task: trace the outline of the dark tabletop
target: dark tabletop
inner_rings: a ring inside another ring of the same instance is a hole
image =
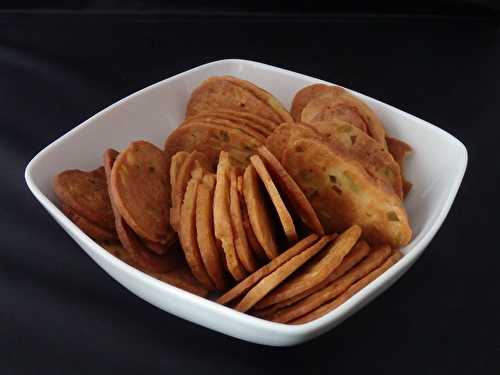
[[[0,374],[36,373],[65,374],[132,373],[217,373],[240,374],[282,373],[498,374],[500,370],[500,257],[498,234],[500,150],[500,30],[497,22],[473,18],[349,17],[206,16],[47,12],[40,14],[0,13]],[[291,348],[273,348],[245,343],[176,318],[135,297],[103,272],[56,224],[30,194],[23,179],[25,165],[42,148],[95,113],[132,92],[184,70],[213,60],[232,57],[253,59],[344,85],[393,105],[441,127],[461,140],[469,150],[469,165],[461,188],[445,223],[416,265],[383,295],[329,333],[309,343]]]

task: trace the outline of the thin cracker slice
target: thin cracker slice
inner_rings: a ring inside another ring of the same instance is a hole
[[[114,212],[115,224],[117,235],[123,247],[126,251],[125,260],[133,266],[146,273],[157,272],[167,272],[178,267],[180,258],[176,256],[176,252],[170,251],[161,256],[153,253],[147,249],[139,238],[121,216],[119,211],[116,206],[113,199],[111,199],[111,206]],[[119,154],[116,150],[109,149],[104,154],[103,163],[107,180],[111,179],[112,168],[115,161]],[[108,182],[108,189],[111,190],[110,185]]]
[[[335,298],[346,290],[357,281],[381,265],[391,254],[391,250],[389,246],[382,246],[375,249],[361,262],[347,273],[321,290],[314,293],[293,305],[280,310],[268,318],[273,321],[284,323],[291,321],[314,310],[325,303]]]
[[[75,213],[99,227],[110,231],[114,231],[114,219],[108,194],[107,184],[103,167],[89,172],[78,170],[67,170],[60,173],[54,178],[53,184],[55,193],[63,205],[69,208]]]
[[[261,309],[276,303],[282,302],[318,285],[326,279],[334,270],[338,268],[346,256],[347,256],[358,240],[361,234],[361,228],[356,224],[339,235],[335,241],[321,254],[319,260],[313,259],[311,264],[309,264],[300,270],[275,289],[254,306],[257,309]]]
[[[344,259],[340,266],[330,273],[326,279],[321,283],[298,294],[293,297],[256,312],[255,314],[261,318],[265,318],[269,317],[279,310],[283,308],[291,305],[324,288],[332,282],[342,276],[368,255],[370,251],[369,245],[364,241],[359,241]]]
[[[209,290],[213,290],[214,286],[211,279],[208,274],[201,256],[197,241],[196,222],[196,212],[197,192],[200,182],[200,178],[195,175],[190,180],[187,185],[181,208],[181,217],[179,225],[179,236],[182,248],[184,252],[186,260],[193,274],[199,282]],[[197,172],[193,172],[193,174],[202,174],[202,171]],[[197,169],[202,170],[202,166]]]
[[[62,203],[61,209],[64,214],[87,235],[96,241],[101,242],[112,242],[117,240],[116,232],[105,229],[100,227],[93,223],[89,220],[78,214],[70,207]]]
[[[275,258],[278,254],[278,248],[274,231],[272,221],[269,215],[269,211],[266,206],[263,194],[259,185],[259,179],[255,169],[251,164],[245,168],[243,179],[243,193],[251,226],[258,241],[269,259]]]
[[[246,292],[256,284],[263,278],[270,274],[289,260],[303,251],[316,242],[319,236],[312,234],[298,242],[287,250],[253,273],[223,295],[217,299],[217,303],[226,304],[236,299]]]
[[[323,235],[324,231],[323,227],[319,219],[307,198],[300,188],[280,162],[265,146],[258,147],[258,153],[265,163],[273,179],[284,193],[285,197],[289,200],[293,208],[304,224],[315,233],[319,235]]]
[[[403,181],[403,198],[408,194],[412,187],[412,183],[406,180],[404,176],[403,169],[404,161],[408,155],[412,152],[411,146],[404,142],[398,139],[391,137],[386,137],[389,152],[391,153],[397,163],[399,164]]]
[[[244,228],[239,195],[237,185],[237,177],[236,170],[233,168],[230,173],[230,210],[231,224],[233,229],[234,241],[237,254],[240,262],[249,273],[254,272],[257,268],[257,264],[253,254],[251,251]]]
[[[197,151],[193,151],[186,155],[176,156],[180,153],[175,154],[172,158],[172,162],[170,168],[172,190],[172,206],[170,210],[170,222],[173,229],[178,232],[181,213],[182,200],[188,183],[191,177],[191,173],[198,165],[209,169],[209,163],[203,153]],[[179,159],[184,159],[181,163]]]
[[[288,277],[301,266],[315,255],[327,244],[331,241],[333,235],[327,235],[322,237],[319,241],[307,249],[295,256],[273,272],[258,282],[243,298],[236,306],[235,309],[241,312],[245,312],[249,310],[272,290]]]
[[[111,174],[110,187],[111,197],[120,214],[131,228],[141,237],[154,242],[167,243],[167,232],[169,228],[168,205],[168,191],[167,187],[168,179],[167,163],[163,152],[151,143],[143,141],[137,141],[131,143],[118,157],[115,162]]]
[[[200,122],[194,122],[184,126],[180,127],[173,131],[168,137],[165,143],[165,151],[168,158],[177,152],[182,150],[187,151],[192,151],[196,150],[202,152],[208,160],[211,166],[216,166],[220,151],[226,151],[230,154],[232,163],[236,165],[243,166],[247,165],[250,157],[262,143],[261,142],[238,129],[225,126]]]
[[[311,100],[326,94],[326,95],[332,91],[337,91],[341,92],[342,88],[335,86],[331,86],[324,84],[314,84],[305,87],[296,93],[292,102],[291,109],[291,114],[293,118],[296,122],[300,122],[302,117],[302,112],[303,110]]]
[[[216,184],[214,195],[214,209],[213,207],[215,236],[221,243],[223,249],[228,270],[235,280],[240,281],[246,276],[246,272],[238,260],[234,242],[234,237],[231,224],[230,215],[229,199],[230,195],[230,183],[229,176],[232,166],[227,152],[221,151],[217,167]]]
[[[201,257],[209,275],[218,290],[225,290],[226,284],[223,260],[218,249],[214,232],[213,214],[214,192],[216,181],[216,176],[210,173],[203,176],[203,180],[198,186],[196,202],[196,221],[197,241]]]
[[[250,160],[261,180],[262,181],[275,208],[286,236],[289,242],[292,243],[297,240],[297,234],[293,220],[286,206],[267,169],[259,155],[253,155]]]
[[[263,134],[258,130],[255,129],[246,122],[236,119],[226,118],[222,118],[209,115],[204,113],[188,119],[179,125],[180,127],[194,123],[205,123],[224,126],[236,129],[259,141],[263,143],[268,135]]]
[[[221,109],[228,109],[254,113],[278,124],[285,121],[290,121],[291,117],[278,100],[266,91],[256,86],[249,82],[230,76],[215,76],[207,79],[197,88],[193,92],[188,103],[186,113],[186,117],[192,116],[204,111],[211,111]]]
[[[403,257],[402,253],[398,250],[393,253],[382,265],[352,285],[344,292],[334,300],[331,302],[322,306],[306,315],[292,321],[291,324],[304,324],[320,317],[340,306],[362,289],[368,285],[396,263]]]

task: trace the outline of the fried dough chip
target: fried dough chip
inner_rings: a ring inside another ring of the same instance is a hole
[[[277,183],[279,188],[284,192],[285,198],[287,198],[294,210],[301,219],[302,221],[310,230],[319,235],[323,235],[324,231],[323,227],[310,203],[305,195],[297,184],[275,156],[264,146],[258,147],[258,153],[265,163],[267,168],[273,179]]]
[[[277,322],[286,323],[310,312],[327,302],[333,299],[349,288],[348,287],[381,265],[385,260],[391,254],[391,250],[389,246],[382,246],[375,249],[362,261],[356,266],[344,275],[324,288],[314,293],[302,300],[290,306],[280,310],[268,318],[273,321]]]
[[[332,282],[342,276],[367,256],[370,251],[369,245],[364,241],[359,241],[344,259],[340,266],[335,269],[325,280],[314,287],[308,289],[298,294],[293,297],[256,312],[255,315],[262,318],[266,319],[272,316],[277,311],[291,305],[324,288]]]
[[[331,235],[325,235],[318,242],[300,253],[289,260],[269,275],[265,277],[256,284],[243,298],[236,306],[235,309],[241,312],[245,312],[249,310],[272,290],[301,266],[315,255],[326,245],[331,241],[332,237]]]
[[[176,252],[170,251],[161,256],[153,253],[147,249],[140,239],[121,216],[119,211],[115,204],[113,199],[111,199],[111,204],[114,214],[116,231],[119,239],[123,247],[126,251],[126,255],[124,255],[124,260],[140,270],[147,273],[162,272],[167,272],[179,266],[181,258],[177,256]],[[110,149],[104,153],[103,162],[107,180],[110,181],[114,162],[119,155],[117,151]],[[111,190],[111,184],[108,182],[108,190]]]
[[[260,133],[266,137],[271,134],[274,129],[277,125],[273,122],[266,119],[258,115],[247,112],[237,111],[223,109],[219,109],[216,111],[202,112],[194,116],[188,118],[179,126],[183,126],[191,122],[200,120],[203,121],[207,119],[221,119],[230,120],[242,123]]]
[[[210,277],[218,290],[224,290],[226,287],[225,273],[222,259],[218,249],[214,232],[213,214],[214,192],[216,182],[216,178],[214,174],[204,174],[202,182],[198,186],[196,202],[196,221],[197,241],[202,260]]]
[[[257,309],[261,309],[276,303],[282,302],[318,285],[322,282],[335,270],[339,267],[344,259],[355,245],[361,234],[361,228],[356,224],[342,233],[337,238],[323,253],[319,254],[319,259],[314,259],[306,266],[300,270],[275,289],[254,306]]]
[[[261,190],[257,173],[255,169],[252,165],[248,165],[244,172],[243,179],[243,192],[250,222],[254,233],[259,243],[269,259],[275,258],[278,254],[278,248],[271,218],[269,216],[269,211],[266,207],[264,197]]]
[[[204,112],[194,117],[189,118],[183,123],[178,126],[183,126],[188,125],[191,123],[204,123],[224,126],[230,128],[236,129],[257,140],[262,143],[265,142],[267,135],[262,134],[260,131],[255,129],[246,122],[242,120],[235,119],[231,119],[216,117],[207,114],[207,112]]]
[[[297,92],[292,102],[291,109],[291,114],[293,118],[296,122],[301,122],[302,116],[302,111],[311,100],[319,97],[323,95],[327,95],[332,91],[338,91],[340,94],[343,90],[342,88],[335,86],[331,86],[324,84],[314,84],[305,87]]]
[[[167,232],[170,228],[168,213],[168,191],[167,186],[168,178],[167,163],[164,153],[151,143],[143,141],[132,142],[117,158],[112,168],[110,188],[111,197],[120,214],[131,228],[141,237],[154,242],[167,243]]]
[[[297,240],[297,234],[293,220],[290,213],[287,208],[266,167],[259,155],[253,155],[250,159],[251,162],[264,185],[275,208],[286,236],[289,242],[292,243]]]
[[[55,177],[53,185],[55,193],[63,205],[69,208],[76,214],[93,223],[98,227],[112,231],[114,230],[114,220],[108,193],[104,169],[101,167],[93,171],[89,172],[78,170],[68,170],[60,173]]]
[[[202,152],[208,160],[211,166],[216,166],[220,151],[225,151],[230,154],[231,160],[234,165],[243,166],[248,165],[250,156],[255,153],[262,142],[252,137],[238,129],[226,126],[201,122],[194,122],[178,128],[169,135],[165,143],[165,151],[168,158],[179,151],[192,151],[196,150]]]
[[[71,208],[63,203],[61,209],[64,214],[87,235],[96,241],[101,242],[112,242],[117,240],[116,232],[105,229],[98,226],[77,213]]]
[[[193,171],[193,176],[188,183],[185,192],[181,208],[181,216],[179,226],[179,236],[182,248],[184,252],[186,260],[195,278],[205,287],[210,290],[215,289],[212,281],[208,274],[201,256],[197,241],[196,220],[196,211],[197,193],[200,182],[200,177],[203,173],[202,167],[198,166],[198,171]]]
[[[231,224],[229,203],[230,195],[230,180],[229,178],[232,166],[227,152],[221,151],[217,167],[216,184],[214,195],[214,205],[213,209],[215,236],[221,243],[225,256],[225,262],[230,273],[236,281],[240,281],[246,276],[246,272],[238,260],[234,242],[234,237]]]
[[[330,145],[315,139],[308,139],[304,138],[295,141],[287,147],[281,161],[284,166],[304,192],[315,209],[327,232],[342,231],[354,224],[361,225],[363,232],[363,236],[370,244],[389,244],[395,247],[403,246],[410,241],[412,233],[406,212],[398,196],[384,187],[379,186],[358,162],[347,157]]]
[[[353,157],[363,165],[370,175],[390,187],[401,199],[403,196],[403,183],[400,166],[390,153],[381,147],[379,143],[368,135],[354,126],[343,121],[333,120],[312,123],[310,126],[322,135],[324,140],[327,141],[346,153]]]
[[[198,165],[208,170],[210,167],[209,162],[203,153],[194,150],[187,155],[176,156],[184,152],[182,151],[174,155],[170,167],[172,189],[172,196],[171,200],[172,206],[170,210],[170,222],[174,230],[178,231],[179,224],[180,220],[182,200],[189,180],[191,179],[191,173]],[[179,159],[185,159],[181,164]]]
[[[217,302],[221,304],[227,304],[236,299],[246,292],[256,284],[263,278],[275,271],[278,268],[297,255],[304,251],[316,242],[319,236],[312,234],[301,240],[265,265],[247,277],[233,288],[217,299]]]
[[[391,153],[397,163],[399,164],[402,176],[403,182],[403,194],[404,198],[408,194],[412,187],[412,184],[404,178],[403,173],[403,165],[404,161],[408,154],[412,153],[412,148],[406,143],[398,139],[390,137],[386,137],[389,152]]]
[[[221,109],[229,109],[252,113],[263,117],[278,124],[282,122],[291,121],[291,116],[276,98],[266,91],[247,81],[229,76],[215,76],[209,78],[201,84],[198,88],[194,90],[187,106],[186,117],[192,116],[204,111],[211,111]]]
[[[385,137],[386,135],[384,127],[374,112],[361,100],[347,92],[346,90],[339,87],[332,86],[330,90],[318,96],[311,99],[304,108],[301,115],[301,121],[307,123],[336,119],[348,122],[366,132],[386,149],[387,147]]]
[[[402,253],[399,251],[395,251],[381,266],[374,270],[352,285],[344,292],[331,302],[324,305],[311,312],[310,313],[292,321],[291,324],[303,324],[316,319],[324,315],[333,310],[342,304],[381,275],[388,269],[402,258]]]
[[[230,173],[230,215],[233,232],[235,246],[239,261],[249,273],[254,272],[257,268],[257,264],[249,245],[243,224],[243,221],[240,202],[240,198],[237,186],[237,175],[235,169],[233,168]]]

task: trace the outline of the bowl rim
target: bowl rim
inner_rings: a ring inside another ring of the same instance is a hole
[[[445,202],[427,231],[412,239],[409,245],[413,249],[398,262],[336,309],[313,321],[304,324],[294,325],[271,322],[235,310],[211,300],[196,295],[156,279],[134,268],[111,254],[90,238],[73,223],[41,190],[34,181],[32,174],[40,160],[52,149],[70,137],[74,136],[86,126],[127,101],[139,96],[145,92],[165,84],[172,80],[181,78],[197,71],[218,65],[229,64],[243,64],[293,75],[309,80],[332,85],[333,83],[300,73],[251,60],[232,58],[209,62],[187,70],[162,80],[130,94],[98,112],[61,136],[46,146],[35,155],[25,168],[25,180],[30,190],[35,197],[50,214],[97,255],[103,258],[113,267],[119,269],[129,277],[133,277],[149,288],[157,289],[163,293],[171,293],[181,300],[200,305],[204,308],[225,317],[240,321],[253,326],[257,325],[271,333],[297,336],[312,335],[336,320],[343,318],[362,301],[386,283],[395,275],[409,266],[420,256],[441,226],[450,210],[464,176],[468,161],[468,153],[464,144],[451,134],[426,121],[383,102],[353,90],[348,90],[365,100],[378,103],[395,112],[400,116],[416,120],[429,131],[436,133],[455,144],[459,158],[456,164],[457,169],[453,177]]]

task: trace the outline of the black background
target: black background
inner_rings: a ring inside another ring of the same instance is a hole
[[[273,2],[241,9],[222,2],[211,8],[209,2],[196,2],[186,7],[126,2],[124,10],[117,11],[112,2],[50,3],[45,9],[33,2],[18,10],[14,4],[0,14],[0,374],[36,373],[132,373],[218,373],[239,374],[282,373],[498,374],[500,370],[500,256],[498,234],[500,66],[500,31],[496,7],[490,2],[438,2],[437,9],[425,2],[414,2],[410,12],[383,2],[379,7],[354,10],[347,5],[340,6],[340,12],[295,6],[285,13]],[[453,207],[445,223],[422,257],[402,279],[374,302],[329,333],[309,343],[291,348],[272,348],[246,343],[185,322],[149,305],[122,288],[93,263],[57,225],[30,194],[22,178],[26,164],[42,148],[95,113],[128,94],[167,77],[206,62],[231,57],[253,59],[325,79],[358,90],[436,124],[462,140],[469,152],[468,170]]]

